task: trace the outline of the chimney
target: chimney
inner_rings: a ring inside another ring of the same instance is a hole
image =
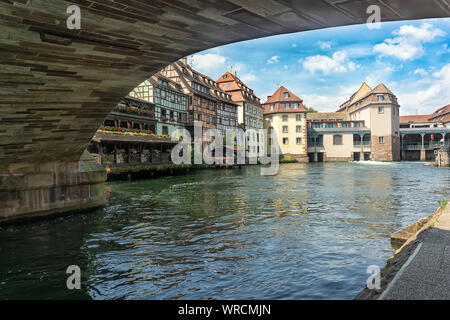
[[[267,96],[267,100],[269,100],[271,97],[272,96]]]
[[[234,76],[236,77],[237,76],[237,72],[235,71],[233,71]]]
[[[185,55],[182,59],[183,64],[187,65],[187,58]]]

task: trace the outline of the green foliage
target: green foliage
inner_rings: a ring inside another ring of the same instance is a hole
[[[440,206],[441,209],[445,209],[447,205],[448,201],[449,200],[438,200],[438,202]]]
[[[280,159],[280,163],[294,163],[298,162],[295,158],[291,157],[284,157]]]
[[[307,111],[308,112],[312,113],[316,113],[319,112],[311,107],[306,107]]]
[[[116,175],[120,174],[133,173],[149,171],[164,171],[172,169],[191,168],[192,166],[193,165],[177,164],[164,164],[159,166],[153,165],[141,165],[131,166],[119,167],[109,168],[106,170],[108,175]]]

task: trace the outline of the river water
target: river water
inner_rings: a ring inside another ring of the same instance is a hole
[[[358,163],[282,164],[277,176],[260,176],[258,166],[240,169],[204,170],[187,175],[137,181],[107,183],[108,207],[86,214],[79,214],[22,225],[3,227],[0,231],[0,299],[48,299],[256,299],[352,299],[364,286],[368,277],[367,268],[372,265],[382,266],[393,253],[389,238],[392,233],[433,212],[438,206],[438,200],[449,199],[449,170],[423,166],[420,162],[383,163],[362,162]],[[66,268],[70,265],[80,266],[82,282],[80,290],[68,290],[66,286]]]

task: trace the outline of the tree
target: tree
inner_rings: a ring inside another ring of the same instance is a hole
[[[306,107],[307,111],[308,112],[312,113],[316,113],[319,112],[311,107]]]

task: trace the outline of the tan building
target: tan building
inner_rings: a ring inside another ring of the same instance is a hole
[[[350,99],[340,106],[338,112],[348,113],[351,120],[363,120],[366,127],[370,129],[371,143],[371,152],[370,159],[376,161],[396,161],[400,160],[400,141],[399,118],[399,105],[396,97],[385,85],[381,83],[372,89],[364,82],[358,91],[352,95]]]
[[[280,154],[286,157],[293,157],[302,162],[308,162],[307,149],[306,109],[303,104],[303,100],[284,87],[282,85],[273,95],[268,97],[266,102],[263,104],[264,110],[264,119],[269,129],[269,137],[268,141],[270,146],[276,141],[280,148]]]

